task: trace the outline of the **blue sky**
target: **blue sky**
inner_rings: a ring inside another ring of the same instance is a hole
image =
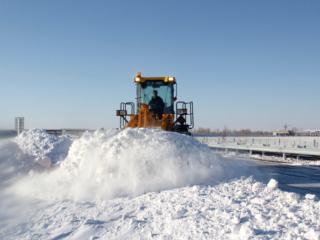
[[[226,126],[233,129],[246,128],[268,130],[281,127],[286,123],[293,127],[304,128],[320,128],[320,113],[318,106],[320,102],[320,1],[273,0],[263,1],[150,1],[61,1],[21,1],[1,0],[0,5],[0,128],[12,128],[14,116],[25,116],[27,128],[52,128],[71,127],[95,128],[102,127],[109,128],[118,126],[118,119],[114,116],[120,102],[134,100],[135,91],[132,79],[139,70],[145,75],[175,75],[178,82],[180,100],[194,100],[196,127],[222,128]]]

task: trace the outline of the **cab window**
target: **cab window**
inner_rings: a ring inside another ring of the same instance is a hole
[[[162,81],[147,81],[145,82],[137,85],[138,89],[137,90],[138,99],[138,104],[142,103],[147,104],[149,104],[153,94],[154,89],[158,92],[158,96],[161,97],[165,105],[164,109],[164,113],[174,113],[173,102],[173,84],[171,83],[165,83]]]

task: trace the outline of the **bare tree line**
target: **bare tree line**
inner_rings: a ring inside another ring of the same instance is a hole
[[[272,132],[259,130],[244,129],[234,130],[230,129],[226,127],[222,129],[214,129],[199,127],[193,131],[193,134],[200,135],[220,136],[222,137],[233,136],[272,136]]]

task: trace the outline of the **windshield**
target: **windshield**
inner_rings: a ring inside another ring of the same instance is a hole
[[[137,85],[137,98],[138,104],[142,103],[147,104],[149,105],[150,101],[151,100],[153,95],[153,91],[157,91],[159,97],[163,100],[164,104],[164,113],[174,113],[173,108],[173,84],[171,83],[165,83],[162,81],[147,81],[145,82]]]

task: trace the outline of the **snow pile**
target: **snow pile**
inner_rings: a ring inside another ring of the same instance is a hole
[[[174,189],[157,193],[152,192],[133,198],[121,198],[99,202],[83,202],[59,201],[43,207],[29,217],[27,221],[11,228],[0,231],[0,239],[9,236],[13,239],[59,239],[63,238],[72,239],[216,239],[307,239],[315,240],[320,238],[320,202],[311,196],[301,197],[293,193],[283,192],[276,188],[272,189],[265,185],[255,181],[251,178],[240,179],[214,186],[197,186]]]
[[[72,142],[71,138],[65,135],[60,137],[46,133],[46,131],[41,129],[30,129],[32,130],[27,130],[23,132],[14,140],[18,145],[23,152],[34,158],[34,160],[40,164],[48,167],[53,164],[55,164],[62,160],[67,156],[68,150]]]
[[[17,192],[41,198],[76,199],[108,199],[121,196],[135,196],[146,192],[157,191],[196,184],[208,184],[219,180],[221,173],[218,160],[210,149],[193,138],[188,136],[154,129],[127,129],[122,131],[98,131],[94,133],[86,133],[79,139],[75,140],[69,150],[68,156],[62,163],[59,168],[51,172],[33,176],[23,180],[14,188]]]
[[[18,178],[32,173],[33,172],[42,171],[57,163],[66,157],[72,141],[68,136],[57,137],[52,135],[47,134],[44,130],[35,129],[24,132],[16,138],[5,140],[0,142],[0,188],[10,184]]]

